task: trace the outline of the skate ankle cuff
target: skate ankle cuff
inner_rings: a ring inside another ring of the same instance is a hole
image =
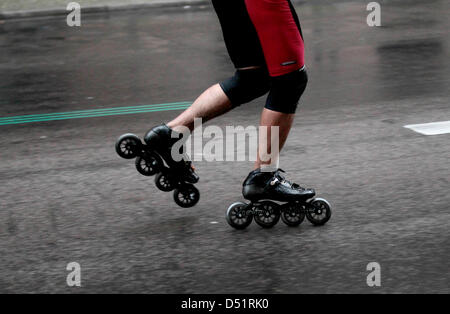
[[[260,172],[270,172],[272,173],[277,171],[278,170],[278,166],[276,165],[261,165],[260,170]]]

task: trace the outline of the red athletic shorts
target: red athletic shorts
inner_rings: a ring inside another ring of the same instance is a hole
[[[213,0],[213,4],[219,18],[228,52],[236,68],[241,68],[266,65],[271,77],[281,76],[298,70],[304,66],[304,44],[298,16],[289,0]]]

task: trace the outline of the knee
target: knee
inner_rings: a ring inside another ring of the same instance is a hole
[[[266,68],[251,68],[253,69],[237,70],[233,77],[219,84],[231,102],[233,106],[240,106],[266,94],[270,89],[270,78]]]
[[[308,81],[306,69],[302,69],[282,76],[272,78],[272,84],[265,108],[278,112],[290,114],[295,113],[300,99],[306,88]]]

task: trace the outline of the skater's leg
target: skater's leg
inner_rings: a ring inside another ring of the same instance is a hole
[[[181,132],[181,127],[187,127],[192,131],[194,127],[194,118],[201,118],[203,122],[207,121],[225,113],[236,107],[249,102],[267,93],[270,88],[270,78],[266,68],[262,66],[251,66],[253,67],[238,68],[234,76],[219,84],[214,85],[204,92],[188,109],[175,119],[167,124],[173,130]]]
[[[177,132],[181,132],[184,130],[180,127],[187,127],[192,131],[194,128],[194,118],[202,118],[202,121],[205,122],[213,118],[223,114],[231,110],[233,107],[227,96],[222,89],[219,84],[215,84],[198,97],[196,101],[192,105],[176,118],[166,125]]]
[[[260,125],[266,128],[260,128],[260,140],[257,160],[255,164],[255,168],[259,168],[262,166],[270,166],[270,168],[278,168],[278,154],[284,146],[292,125],[298,103],[307,85],[308,79],[305,68],[291,73],[277,77],[272,78],[271,90],[267,99],[266,105],[262,113]],[[278,141],[278,146],[275,152],[271,146],[272,140],[273,127],[277,127],[279,132],[279,136],[276,140]],[[267,158],[260,158],[266,154],[270,154],[273,158],[267,160]],[[267,145],[261,145],[266,143],[260,141],[267,141]]]
[[[278,155],[269,160],[262,160],[266,152],[273,156],[276,152],[271,144],[272,127],[279,127],[278,152],[283,146],[291,128],[298,103],[306,87],[308,79],[304,65],[304,45],[298,16],[289,0],[245,0],[247,10],[259,37],[266,63],[271,79],[271,89],[261,119],[261,125],[268,128],[260,128],[260,141],[258,151],[258,159],[255,164],[255,168],[268,165],[272,167],[277,167],[278,161]]]
[[[192,131],[194,127],[194,118],[201,118],[206,121],[225,113],[237,106],[254,98],[261,96],[268,91],[268,87],[262,86],[265,82],[260,82],[266,74],[260,71],[266,72],[265,66],[265,62],[262,50],[257,34],[248,14],[244,1],[234,1],[213,0],[212,2],[218,16],[222,29],[225,43],[231,59],[237,70],[236,75],[232,78],[223,83],[214,85],[207,90],[184,112],[179,116],[167,124],[168,126],[176,131],[182,131],[183,127],[187,127]],[[250,82],[258,81],[260,86],[250,86]],[[248,93],[253,95],[245,95],[244,90],[249,90]]]
[[[269,154],[272,152],[271,142],[271,134],[274,126],[279,128],[278,148],[278,152],[280,152],[284,145],[291,129],[295,114],[290,114],[279,112],[264,108],[262,112],[261,117],[260,126],[264,127],[259,129],[259,136],[260,142],[258,146],[258,151],[257,160],[255,163],[255,169],[267,167],[268,166],[272,168],[278,168],[277,166],[278,160],[271,159],[262,161],[261,158],[266,152]],[[266,141],[265,146],[262,141]],[[263,147],[268,149],[264,151]]]

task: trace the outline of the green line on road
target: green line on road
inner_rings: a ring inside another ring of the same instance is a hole
[[[4,118],[0,118],[0,122],[19,121],[24,121],[40,119],[44,119],[48,121],[54,118],[65,117],[69,117],[74,118],[80,116],[80,117],[93,116],[97,116],[105,114],[116,113],[120,114],[125,113],[145,112],[150,109],[154,111],[161,109],[172,108],[185,107],[190,104],[172,104],[168,105],[150,105],[134,107],[123,107],[103,109],[89,110],[83,110],[71,112],[53,113],[47,114],[43,114],[20,116],[8,117]]]
[[[19,124],[35,122],[53,121],[70,119],[85,118],[100,117],[120,115],[143,113],[187,109],[191,104],[191,102],[178,102],[176,103],[159,104],[151,105],[146,105],[126,107],[120,107],[99,109],[83,110],[57,113],[39,114],[5,117],[0,117],[0,126],[3,125]]]

